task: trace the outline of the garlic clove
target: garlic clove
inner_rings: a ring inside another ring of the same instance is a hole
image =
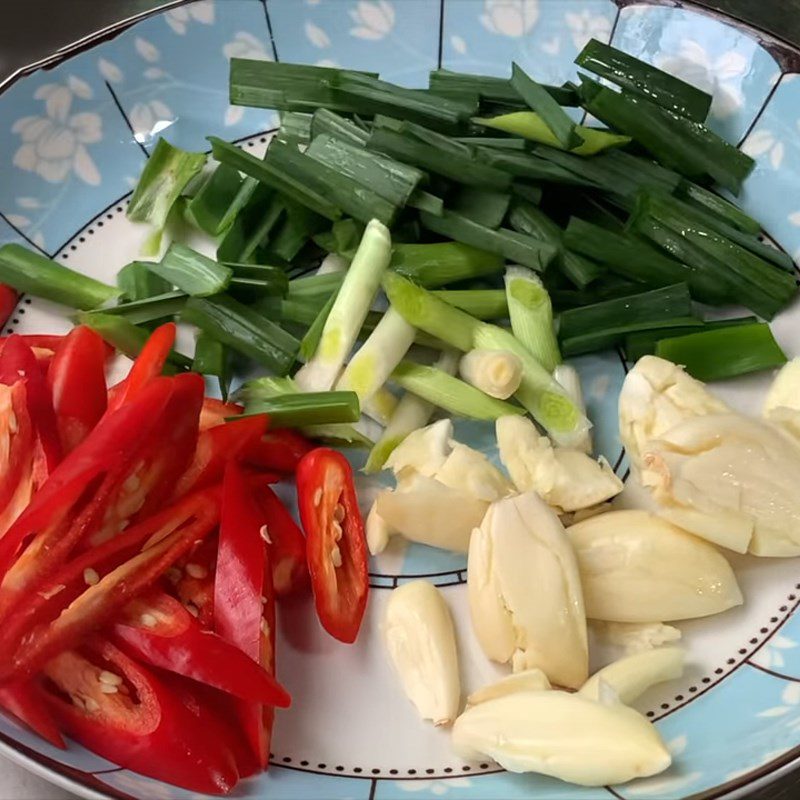
[[[622,648],[625,655],[631,655],[650,650],[679,641],[682,635],[678,628],[658,622],[633,623],[605,622],[592,620],[590,627],[595,636],[603,643]]]
[[[367,545],[371,555],[376,555],[384,551],[388,545],[390,537],[394,532],[391,528],[379,514],[376,500],[370,509],[365,522],[365,530]]]
[[[451,724],[458,714],[461,693],[455,635],[451,615],[440,591],[429,582],[420,580],[405,584],[392,591],[386,609],[383,630],[389,654],[406,693],[424,719],[432,720],[436,726]]]
[[[794,358],[781,368],[774,379],[766,396],[763,407],[763,416],[770,419],[773,412],[782,408],[796,411],[800,411],[800,358]]]
[[[413,431],[394,449],[385,462],[385,467],[391,469],[397,475],[404,470],[410,468],[423,475],[433,476],[444,463],[451,450],[450,442],[453,435],[453,425],[450,419],[442,419],[430,425]]]
[[[499,697],[524,691],[545,691],[553,688],[544,672],[536,667],[524,671],[511,674],[491,684],[482,687],[469,695],[467,699],[467,705],[472,706]]]
[[[489,460],[485,455],[463,444],[451,442],[453,449],[441,467],[437,470],[434,477],[446,486],[463,491],[480,500],[491,502],[505,496],[511,492],[513,487],[501,472]]]

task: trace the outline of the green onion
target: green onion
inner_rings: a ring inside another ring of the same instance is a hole
[[[404,206],[413,192],[425,177],[424,173],[415,168],[373,152],[368,151],[362,146],[356,145],[334,138],[328,134],[322,134],[314,138],[306,152],[311,158],[334,169],[361,185],[369,188],[395,206]]]
[[[512,194],[518,198],[526,201],[534,205],[538,205],[541,201],[542,197],[542,188],[535,185],[526,184],[516,181],[512,185]]]
[[[80,324],[89,327],[96,332],[109,344],[117,350],[133,360],[137,357],[148,340],[151,334],[149,330],[137,326],[123,317],[103,312],[91,311],[93,312],[79,312],[76,316],[76,321]],[[167,363],[173,369],[187,370],[191,368],[192,360],[182,354],[172,351],[167,358]]]
[[[719,195],[694,183],[684,180],[680,185],[677,192],[678,196],[684,198],[693,205],[713,213],[721,220],[729,225],[747,233],[758,235],[761,230],[761,225],[755,220],[733,204]]]
[[[494,229],[499,228],[505,218],[509,208],[511,196],[507,193],[465,186],[460,188],[449,198],[450,206],[452,210],[483,226]]]
[[[412,193],[407,202],[408,206],[439,216],[443,213],[444,204],[442,199],[423,190],[418,189]]]
[[[344,141],[356,146],[364,146],[369,138],[369,133],[363,130],[353,122],[326,108],[319,108],[314,112],[311,123],[311,138],[316,139],[319,135],[328,134],[339,140]]]
[[[131,221],[148,223],[160,230],[165,226],[170,210],[190,180],[200,173],[206,162],[207,156],[203,153],[186,152],[172,145],[163,138],[159,138],[157,144],[146,163],[129,203],[126,214]]]
[[[346,272],[331,272],[329,273],[312,275],[294,279],[289,282],[288,297],[297,299],[306,298],[326,298],[338,290],[344,280]]]
[[[240,279],[253,279],[269,285],[271,294],[285,295],[289,288],[289,282],[283,267],[269,264],[255,264],[231,262],[224,262],[223,265],[233,271],[233,280]]]
[[[555,183],[596,188],[598,184],[594,181],[573,170],[567,169],[541,157],[536,154],[511,151],[502,151],[489,148],[477,147],[476,153],[479,160],[507,173],[517,178],[523,178]],[[590,165],[594,159],[585,159],[566,153],[562,154]]]
[[[464,280],[487,277],[499,273],[503,268],[503,256],[453,241],[429,244],[395,244],[391,262],[392,269],[426,287],[431,288],[458,282]]]
[[[786,363],[787,358],[775,340],[767,323],[752,323],[737,326],[699,332],[674,338],[662,339],[656,344],[656,355],[682,365],[694,377],[703,381],[720,380],[758,371],[779,367]]]
[[[512,179],[508,174],[490,165],[477,162],[467,147],[467,153],[453,152],[422,141],[409,135],[385,129],[375,129],[368,142],[368,149],[384,153],[397,160],[437,174],[459,183],[493,189],[505,190],[509,188]]]
[[[280,115],[280,126],[275,136],[282,141],[294,145],[307,145],[311,139],[312,114],[293,111],[283,111]]]
[[[364,231],[364,226],[352,219],[347,218],[333,223],[331,231],[316,235],[313,239],[316,244],[328,252],[343,255],[350,259],[355,253]]]
[[[758,321],[756,317],[750,316],[741,318],[704,321],[701,329],[696,326],[678,328],[659,328],[630,334],[625,338],[624,349],[627,361],[634,362],[646,355],[655,354],[657,343],[662,339],[678,337],[703,331],[712,330],[754,323]]]
[[[271,144],[267,153],[269,160],[261,160],[216,137],[207,137],[211,144],[214,158],[278,190],[283,194],[329,219],[335,220],[342,216],[341,210],[329,199],[327,186],[315,174],[323,169],[318,163],[281,142]]]
[[[516,267],[506,269],[505,285],[509,313],[513,334],[548,372],[552,372],[561,361],[554,325],[550,296],[540,280],[532,271]]]
[[[187,246],[173,242],[160,262],[151,262],[146,265],[152,272],[191,296],[205,297],[222,292],[227,288],[233,274],[232,270],[219,264]]]
[[[372,220],[367,226],[361,242],[349,269],[345,274],[335,302],[326,321],[317,351],[297,375],[298,384],[305,390],[326,390],[332,387],[353,345],[370,308],[391,258],[391,238],[388,229],[377,220]]]
[[[292,366],[300,343],[287,332],[252,309],[223,294],[210,298],[191,298],[182,313],[182,319],[196,326],[225,345],[279,374],[286,374]]]
[[[326,225],[325,219],[309,209],[291,200],[285,199],[281,203],[286,212],[282,222],[277,229],[272,231],[268,242],[262,240],[262,246],[266,247],[269,255],[290,263],[311,239],[313,235],[319,233]]]
[[[217,377],[221,395],[225,401],[228,395],[232,373],[232,366],[228,351],[220,342],[207,334],[201,332],[196,338],[196,342],[192,370],[203,375],[209,375]]]
[[[528,151],[529,145],[524,138],[512,137],[499,137],[477,136],[469,137],[457,137],[456,141],[475,147],[484,147],[492,149],[519,151]]]
[[[123,317],[133,324],[138,325],[159,321],[167,321],[180,312],[186,304],[187,296],[181,291],[171,291],[163,294],[143,299],[122,303],[104,310],[104,313]]]
[[[497,77],[454,72],[442,69],[430,71],[429,84],[432,91],[439,90],[460,90],[468,92],[477,92],[481,100],[485,102],[503,105],[522,105],[523,101],[509,79]],[[577,97],[574,91],[566,87],[552,86],[546,85],[545,89],[556,101],[561,106],[573,106],[577,104]]]
[[[742,183],[754,166],[754,160],[726,142],[703,125],[664,109],[640,97],[625,93],[618,93],[582,76],[581,92],[586,110],[607,124],[629,135],[650,152],[662,164],[690,178],[700,178],[707,176],[734,193],[738,193]]]
[[[394,309],[390,307],[364,343],[353,355],[336,384],[336,390],[350,390],[356,393],[362,405],[367,403],[386,382],[394,369],[405,356],[415,339],[416,330]]]
[[[321,339],[325,324],[336,299],[338,292],[338,286],[327,300],[306,332],[301,341],[298,356],[299,360],[305,363],[312,357],[317,350]]]
[[[462,310],[474,317],[483,320],[492,320],[508,317],[508,308],[505,292],[501,289],[478,289],[474,290],[439,290],[431,293],[450,305]]]
[[[685,282],[689,285],[692,295],[699,300],[719,305],[729,300],[728,287],[701,269],[694,268],[668,257],[644,241],[629,235],[617,233],[574,217],[569,222],[564,237],[565,244],[579,253],[592,256],[618,275],[654,288]]]
[[[9,286],[21,293],[25,293],[77,309],[88,310],[98,308],[121,294],[119,290],[59,264],[48,258],[17,244],[9,243],[0,247],[0,282]]]
[[[247,415],[264,413],[268,415],[271,428],[298,428],[314,425],[358,422],[360,415],[359,399],[354,391],[325,391],[304,393],[286,394],[248,404],[245,411]]]
[[[229,210],[232,204],[236,201],[243,183],[238,170],[224,164],[220,164],[189,202],[187,208],[188,215],[200,229],[212,236],[216,236],[222,232],[224,223],[228,224],[233,220],[229,215]]]
[[[596,39],[591,39],[585,46],[575,60],[576,64],[594,73],[671,111],[697,122],[703,122],[707,117],[712,101],[711,95],[680,79]]]
[[[127,301],[135,301],[146,300],[170,292],[172,288],[172,284],[152,272],[149,268],[147,262],[134,261],[126,265],[118,271],[116,279],[117,285],[122,293],[122,297]]]
[[[253,258],[258,248],[268,243],[271,233],[278,224],[287,207],[274,190],[260,183],[226,231],[217,248],[217,259],[221,262],[242,262]]]
[[[221,219],[218,226],[220,232],[226,231],[233,223],[242,209],[246,207],[258,188],[267,189],[254,178],[248,176],[243,179],[237,192],[231,203]]]
[[[495,420],[502,416],[513,414],[524,414],[524,408],[490,397],[471,385],[433,366],[424,366],[408,361],[402,361],[392,373],[392,380],[406,390],[452,414],[479,420]]]
[[[564,114],[573,127],[577,143],[570,147],[563,145],[559,137],[555,135],[541,115],[535,112],[522,111],[513,112],[490,118],[474,118],[473,122],[484,127],[499,130],[537,142],[541,144],[563,149],[575,154],[583,156],[595,155],[609,148],[622,146],[630,142],[629,136],[612,133],[606,130],[576,125]]]
[[[519,263],[541,272],[545,269],[558,252],[553,246],[504,228],[495,231],[480,225],[460,215],[446,210],[440,218],[423,212],[419,216],[424,227],[434,232],[472,246],[498,254],[510,261]]]

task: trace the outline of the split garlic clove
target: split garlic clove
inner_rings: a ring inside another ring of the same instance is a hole
[[[795,358],[784,365],[778,372],[771,385],[764,402],[763,411],[763,416],[769,419],[775,410],[783,408],[800,412],[800,358]]]
[[[692,417],[729,411],[726,405],[707,390],[704,384],[688,375],[683,368],[656,356],[643,356],[626,377],[619,396],[619,419],[621,440],[634,465],[638,467],[641,461],[643,448],[652,439],[657,438],[677,424]]]
[[[650,650],[680,641],[682,634],[678,628],[658,622],[634,623],[608,622],[593,620],[590,625],[593,634],[606,644],[622,648],[625,655],[632,655]]]
[[[511,662],[515,672],[538,667],[555,684],[572,688],[582,685],[588,674],[588,650],[585,615],[579,574],[575,557],[564,529],[554,511],[534,492],[498,500],[491,505],[480,527],[473,534],[470,542],[468,562],[468,594],[473,627],[480,645],[489,658],[502,663]]]
[[[371,555],[376,555],[384,551],[388,545],[390,537],[394,532],[381,516],[378,512],[376,500],[370,509],[365,522],[365,532],[368,549]]]
[[[668,621],[703,617],[723,612],[744,602],[735,577],[728,562],[713,546],[660,518],[640,510],[621,510],[591,518],[568,528],[567,534],[573,546],[579,565],[587,616],[592,619],[621,622],[649,622],[655,619]]]
[[[685,660],[685,651],[678,647],[663,647],[628,656],[614,662],[595,673],[579,690],[579,694],[591,700],[600,700],[603,684],[613,690],[620,701],[625,704],[633,703],[652,686],[682,677]]]
[[[556,366],[553,376],[585,416],[586,414],[586,405],[579,375],[576,369],[569,364],[562,363]],[[593,449],[591,433],[588,428],[583,435],[572,444],[572,448],[591,455]]]
[[[513,673],[491,684],[482,687],[469,695],[467,699],[467,706],[472,706],[500,697],[525,691],[545,691],[553,688],[544,672],[536,667],[522,672]]]
[[[386,609],[383,630],[389,654],[407,696],[416,707],[423,719],[428,719],[438,726],[451,724],[458,714],[461,698],[458,658],[454,629],[451,614],[440,591],[428,581],[418,580],[403,585],[392,591]]]
[[[691,532],[738,552],[748,551],[761,556],[794,556],[800,554],[800,494],[797,489],[797,477],[800,473],[800,443],[784,430],[768,422],[731,413],[709,415],[686,420],[646,446],[641,480],[652,492],[661,513]]]
[[[386,490],[380,493],[376,500],[377,513],[391,529],[412,541],[457,552],[467,553],[472,530],[482,522],[489,504],[477,499],[469,493],[449,487],[435,479],[412,471],[405,471],[396,490]]]
[[[619,703],[603,704],[582,696],[559,691],[525,691],[493,699],[468,708],[453,725],[453,745],[457,753],[469,760],[488,756],[510,772],[535,772],[584,786],[599,786],[624,783],[633,779],[651,776],[666,770],[671,765],[671,756],[655,728],[638,712]]]
[[[605,459],[594,460],[585,453],[575,450],[554,447],[548,438],[541,435],[530,420],[516,416],[506,416],[497,420],[496,429],[500,458],[519,491],[535,491],[551,506],[565,512],[574,511],[603,503],[620,493],[624,487]]]
[[[451,451],[451,442],[453,434],[453,422],[449,419],[442,419],[432,424],[414,431],[407,436],[390,454],[385,463],[386,468],[390,468],[396,476],[402,471],[410,468],[425,476],[433,476],[444,463]]]
[[[514,488],[498,468],[494,466],[484,454],[460,443],[452,442],[453,449],[434,477],[446,486],[463,491],[480,500],[492,502],[509,494]]]

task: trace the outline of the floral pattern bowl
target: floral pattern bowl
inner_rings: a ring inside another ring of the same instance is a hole
[[[694,7],[604,0],[178,0],[161,9],[102,32],[17,74],[0,87],[0,242],[19,241],[107,281],[136,253],[139,241],[123,215],[130,192],[159,135],[186,149],[207,150],[206,135],[219,135],[255,152],[262,151],[277,121],[273,112],[230,106],[227,99],[227,60],[234,56],[375,69],[388,79],[409,86],[422,85],[431,67],[504,75],[514,59],[540,80],[558,83],[575,75],[573,59],[590,37],[601,39],[681,76],[714,94],[710,125],[757,160],[740,200],[779,244],[800,260],[800,86],[790,68],[797,56],[784,45]],[[568,800],[714,798],[738,796],[800,764],[800,585],[796,562],[736,559],[746,605],[715,619],[681,625],[691,660],[685,678],[650,691],[638,705],[656,724],[676,759],[664,775],[622,786],[586,789],[535,776],[509,775],[491,763],[462,763],[450,751],[447,733],[421,725],[400,692],[379,641],[379,625],[389,588],[423,575],[441,586],[457,618],[466,686],[472,688],[500,674],[481,656],[466,619],[464,559],[415,544],[382,553],[371,565],[372,600],[358,645],[342,648],[310,624],[310,608],[289,609],[282,618],[279,671],[297,699],[293,711],[279,715],[269,773],[242,783],[235,793],[240,798],[394,800],[452,795],[453,800]],[[0,716],[0,751],[83,797],[186,799],[188,793],[124,770],[75,745],[59,752]],[[616,429],[616,399],[625,367],[615,353],[577,359],[597,433],[597,446],[623,478],[628,464]],[[8,331],[60,332],[70,325],[56,306],[24,299]],[[754,411],[770,377],[758,376],[714,387],[736,408]],[[789,355],[800,355],[800,312],[795,306],[775,320],[774,332]],[[464,424],[458,436],[492,454],[493,437],[486,426]],[[364,480],[360,495],[367,506],[376,487]]]

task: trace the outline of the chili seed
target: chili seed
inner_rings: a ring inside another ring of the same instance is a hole
[[[44,592],[36,592],[42,599],[48,600],[50,599],[65,589],[65,585],[59,584]]]
[[[84,701],[84,705],[86,710],[90,712],[95,712],[99,710],[99,704],[94,699],[90,697],[86,697]]]
[[[268,526],[266,524],[261,526],[260,531],[260,535],[263,540],[269,544],[273,544],[269,534]]]
[[[208,576],[208,572],[206,568],[198,564],[192,563],[186,564],[186,571],[189,576],[198,580],[203,579]]]
[[[102,670],[99,674],[98,679],[101,684],[115,686],[119,686],[124,680],[118,675],[107,670]]]
[[[157,620],[155,616],[149,613],[145,613],[140,616],[140,621],[143,626],[150,628],[155,627],[157,623]]]
[[[95,569],[91,568],[86,568],[83,573],[84,580],[87,585],[92,586],[96,585],[100,579],[99,575]]]
[[[342,566],[342,558],[340,550],[338,546],[334,546],[331,551],[331,560],[334,566],[338,568]]]
[[[199,609],[192,603],[190,602],[185,605],[190,614],[195,617],[199,617]]]
[[[140,488],[141,482],[140,478],[136,474],[132,474],[127,478],[123,484],[123,490],[129,493],[134,492]]]
[[[270,627],[268,621],[262,617],[261,624],[261,629],[262,633],[266,636],[270,636]]]
[[[342,529],[339,523],[334,520],[332,523],[332,529],[335,541],[340,541],[342,537]]]
[[[12,411],[8,417],[8,425],[9,431],[13,434],[18,433],[18,423],[15,415]]]
[[[118,687],[113,685],[107,684],[101,684],[100,691],[104,694],[114,694],[118,692]]]
[[[341,504],[337,504],[333,512],[333,518],[337,523],[341,523],[345,517],[345,509]]]
[[[313,502],[314,506],[319,506],[321,502],[323,494],[323,491],[321,487],[318,487],[315,492],[313,496]]]

